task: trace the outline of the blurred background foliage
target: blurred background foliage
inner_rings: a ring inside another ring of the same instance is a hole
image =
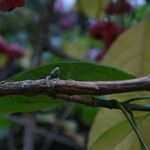
[[[15,74],[35,65],[32,65],[36,53],[40,59],[40,64],[55,62],[66,59],[78,59],[87,60],[92,62],[101,63],[104,55],[106,55],[114,41],[118,38],[119,35],[137,24],[144,18],[150,18],[150,0],[127,0],[122,1],[123,5],[129,4],[124,8],[121,3],[117,8],[112,8],[114,7],[109,0],[40,0],[27,0],[25,7],[16,8],[10,12],[0,12],[0,34],[2,38],[0,41],[0,80],[4,80]],[[71,149],[86,149],[85,147],[89,130],[98,109],[76,104],[77,105],[72,106],[59,132],[60,136],[57,137],[49,148],[50,149],[60,149],[64,150]],[[22,137],[23,133],[23,115],[19,113],[15,114],[2,116],[0,119],[0,150],[16,150],[22,149],[23,141]],[[44,110],[40,112],[36,112],[36,126],[35,149],[41,149],[41,145],[43,145],[45,140],[61,114],[64,110],[64,107],[48,110]],[[68,144],[59,140],[59,138],[63,138],[73,144]],[[14,47],[14,43],[19,45],[15,46]],[[3,51],[2,45],[5,47]]]

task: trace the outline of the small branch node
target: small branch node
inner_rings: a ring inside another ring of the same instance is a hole
[[[48,87],[49,91],[49,95],[52,96],[56,95],[55,94],[55,86],[56,84],[58,79],[52,79],[48,76],[47,78],[46,76],[46,80]]]

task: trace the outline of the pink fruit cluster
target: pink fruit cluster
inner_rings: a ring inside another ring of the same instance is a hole
[[[130,13],[133,9],[129,2],[126,0],[116,0],[118,1],[113,2],[115,1],[111,1],[106,8],[106,13],[109,15],[118,15],[126,13]]]
[[[7,44],[2,36],[0,36],[0,53],[2,53],[6,55],[9,60],[15,60],[15,59],[23,57],[25,54],[25,49],[21,47],[18,43],[13,43]]]
[[[114,22],[113,22],[109,19],[110,20],[105,20],[97,22],[89,28],[89,30],[91,37],[95,39],[102,40],[104,42],[104,46],[103,51],[99,52],[96,52],[95,62],[96,61],[100,61],[106,53],[108,49],[109,49],[112,44],[117,38],[124,30],[123,27],[122,27]],[[126,0],[119,0],[113,1],[113,0],[108,3],[108,4],[105,11],[107,15],[121,15],[127,13],[129,13],[133,11],[133,9],[129,2]],[[93,53],[93,50],[92,51]]]
[[[3,11],[9,11],[15,8],[15,7],[19,7],[24,5],[25,4],[25,0],[0,0],[0,10]]]
[[[98,22],[91,26],[90,29],[90,33],[91,37],[95,38],[96,39],[100,39],[104,41],[105,49],[105,50],[109,49],[109,48],[113,42],[118,36],[118,35],[124,31],[122,27],[113,22],[109,20],[105,21],[106,20],[99,22]]]

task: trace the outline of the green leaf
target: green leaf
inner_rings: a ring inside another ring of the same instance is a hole
[[[54,68],[59,67],[60,69],[60,79],[71,79],[83,81],[96,81],[103,80],[101,81],[108,80],[117,80],[130,79],[135,77],[124,72],[118,70],[114,68],[103,66],[98,65],[86,62],[72,61],[67,61],[69,62],[64,62],[54,63],[37,67],[26,71],[7,80],[8,81],[12,81],[31,80],[35,80],[43,78],[46,78]],[[43,109],[61,105],[65,103],[64,101],[57,100],[50,97],[40,95],[38,96],[34,96],[30,97],[26,96],[20,96],[22,95],[18,96],[8,96],[0,97],[0,113],[24,112],[27,111],[35,111]]]
[[[95,115],[96,115],[99,110],[99,108],[92,107],[88,107],[85,105],[77,104],[79,105],[75,105],[71,113],[71,117],[75,117],[75,119],[77,115],[78,117],[78,118],[82,124],[84,124],[86,126],[90,127],[94,120]]]
[[[109,1],[110,0],[79,0],[81,7],[85,14],[89,17],[91,17],[98,20],[99,19],[104,16],[105,10],[106,7]]]
[[[88,150],[97,150],[100,148],[104,150],[118,150],[123,149],[121,150],[134,149],[140,149],[140,145],[138,142],[138,140],[134,132],[128,122],[123,115],[120,110],[115,110],[101,109],[97,115],[91,129],[89,139],[88,146]],[[150,118],[150,113],[139,113],[141,114],[136,115],[136,119],[142,130],[142,134],[147,145],[148,146],[150,146],[150,142],[148,140],[148,134],[150,133],[149,131],[147,119],[148,121]]]
[[[150,73],[149,63],[150,65],[150,50],[149,52],[150,46],[150,20],[146,19],[137,25],[131,28],[120,36],[112,46],[104,58],[103,63],[109,65],[119,68],[127,72],[134,74],[138,76],[143,76]],[[132,127],[126,126],[128,122],[124,123],[125,119],[120,112],[114,110],[111,112],[105,109],[101,109],[97,115],[92,127],[89,139],[89,150],[95,150],[99,147],[104,150],[106,149],[115,150],[140,149],[140,146],[136,137],[134,133],[130,132]],[[149,138],[150,132],[149,127],[150,117],[145,118],[143,113],[139,112],[135,112],[136,117],[140,116],[145,119],[141,121],[140,124],[142,135],[148,147],[150,147],[150,142]],[[124,94],[110,95],[106,97],[109,99],[116,99],[120,101],[124,101],[135,97],[139,97],[146,93],[137,92],[133,92],[128,94]],[[148,102],[143,100],[136,103],[143,104],[149,104],[149,100]],[[145,94],[149,94],[149,92]]]
[[[0,130],[5,129],[11,128],[10,127],[12,124],[12,122],[6,118],[3,117],[5,116],[0,116]]]
[[[125,71],[129,73],[133,74],[137,76],[142,76],[150,74],[150,66],[149,68],[150,60],[150,19],[145,19],[138,24],[134,26],[127,31],[120,35],[120,37],[115,41],[105,57],[104,58],[103,63],[109,65],[113,66],[117,68]]]
[[[150,19],[147,18],[147,19],[142,20],[140,23],[132,27],[128,30],[119,36],[119,37],[113,44],[107,54],[104,58],[102,62],[103,64],[112,66],[125,71],[126,72],[133,74],[140,77],[143,76],[150,74],[150,66],[149,68],[150,60],[150,27],[149,29],[150,23]],[[134,93],[115,95],[111,95],[110,94],[109,99],[114,99],[112,98],[119,99],[120,101],[124,101],[126,99],[134,98],[135,97],[139,97],[147,95],[149,95],[149,92],[132,92]],[[141,103],[149,104],[149,101],[144,101]]]
[[[0,112],[1,114],[6,113],[23,112],[36,111],[48,108],[51,108],[64,104],[66,103],[63,101],[62,101],[55,99],[55,100],[50,97],[44,96],[38,95],[40,96],[27,97],[29,96],[22,96],[19,95],[15,96],[8,96],[0,97]]]
[[[60,61],[62,62],[48,64],[33,68],[26,71],[7,80],[8,81],[12,81],[31,80],[35,80],[43,78],[46,78],[46,76],[49,76],[51,72],[54,68],[59,67],[60,69],[60,79],[70,79],[84,81],[106,81],[121,80],[132,79],[136,77],[132,75],[124,72],[120,70],[116,69],[112,67],[107,66],[99,65],[92,63],[80,61]]]

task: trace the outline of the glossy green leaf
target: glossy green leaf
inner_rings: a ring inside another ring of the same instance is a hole
[[[43,78],[46,78],[46,76],[49,76],[51,72],[54,68],[59,67],[60,69],[60,79],[71,79],[83,81],[106,81],[121,80],[132,79],[136,77],[132,75],[124,72],[120,70],[116,69],[112,67],[107,66],[99,65],[93,63],[78,61],[60,61],[62,62],[48,64],[33,68],[26,71],[7,80],[10,81],[15,81],[28,80],[35,80]]]
[[[52,70],[57,67],[60,67],[60,79],[71,79],[83,81],[88,81],[109,80],[117,80],[130,79],[135,77],[126,73],[110,67],[102,66],[90,63],[73,61],[72,62],[68,61],[69,62],[64,62],[54,63],[37,67],[26,71],[7,80],[9,81],[13,81],[28,80],[32,79],[33,80],[44,78],[49,75]],[[39,95],[40,96],[27,97],[29,96],[8,96],[0,97],[0,113],[22,112],[29,111],[35,111],[60,105],[64,104],[65,102],[61,100],[62,101],[50,98],[52,97],[43,96]]]

